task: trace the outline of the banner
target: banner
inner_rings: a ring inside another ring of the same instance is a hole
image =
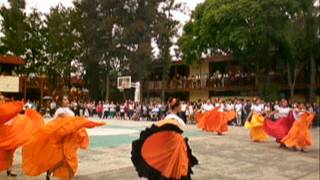
[[[19,92],[19,77],[15,76],[0,76],[0,92],[16,93]]]

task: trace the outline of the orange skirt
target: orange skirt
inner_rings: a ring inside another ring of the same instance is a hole
[[[224,112],[219,112],[217,107],[214,109],[205,113],[200,120],[198,124],[198,127],[202,129],[204,131],[222,133],[228,131],[228,123],[229,121],[234,119],[236,115],[234,111]]]
[[[9,102],[2,104],[0,104],[0,126],[2,125],[8,121],[13,118],[22,111],[24,103],[22,102],[24,101],[12,101],[14,102]]]
[[[312,113],[307,112],[301,116],[300,119],[296,120],[288,133],[281,141],[285,146],[290,147],[305,149],[312,145],[312,141],[311,134],[309,128],[313,120],[315,115]]]
[[[198,163],[197,159],[193,156],[190,149],[186,139],[182,135],[183,131],[179,127],[177,122],[172,119],[161,121],[155,125],[153,125],[145,130],[141,132],[139,139],[134,141],[132,145],[131,159],[140,177],[145,177],[149,179],[188,179],[192,173],[191,168]]]
[[[10,168],[13,162],[14,153],[17,148],[28,142],[33,134],[44,124],[43,119],[39,113],[33,110],[27,110],[25,114],[26,115],[17,115],[10,123],[10,124],[0,126],[0,171],[6,170]]]
[[[49,170],[49,171],[53,172],[53,175],[62,179],[69,179],[73,177],[77,171],[78,165],[78,160],[77,151],[80,147],[84,149],[88,147],[89,143],[89,138],[85,128],[91,128],[104,125],[104,123],[93,122],[81,117],[64,117],[52,121],[39,130],[26,145],[22,148],[23,164],[23,169],[26,175],[31,176],[36,176]]]

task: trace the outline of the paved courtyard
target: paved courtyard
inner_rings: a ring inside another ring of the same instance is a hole
[[[313,145],[306,153],[280,149],[273,139],[269,138],[268,142],[262,143],[257,143],[251,142],[248,136],[248,130],[241,127],[230,127],[228,133],[222,137],[211,133],[204,133],[197,129],[195,125],[188,125],[185,129],[184,135],[190,138],[190,143],[193,153],[198,159],[200,164],[195,166],[192,178],[196,180],[212,179],[223,180],[241,179],[268,180],[290,180],[315,180],[319,179],[319,128],[312,129]],[[132,164],[130,159],[131,145],[131,141],[137,138],[140,131],[151,124],[150,122],[142,122],[107,120],[107,126],[89,130],[91,141],[90,147],[87,151],[80,150],[79,170],[75,180],[130,180],[139,179]],[[4,173],[0,173],[0,180],[44,180],[44,175],[32,178],[23,176],[21,168],[21,150],[17,150],[14,169],[19,175],[17,178],[6,177]]]

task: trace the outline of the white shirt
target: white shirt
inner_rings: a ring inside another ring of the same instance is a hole
[[[235,108],[234,104],[228,104],[230,103],[226,104],[226,108],[225,106],[226,111],[231,111],[235,109]]]
[[[207,104],[207,103],[203,105],[202,108],[203,109],[205,110],[203,111],[209,111],[213,109],[214,108],[212,104]]]
[[[104,111],[109,111],[109,106],[110,108],[109,104],[103,104],[103,111],[106,112]]]
[[[277,112],[276,116],[279,118],[286,117],[287,117],[291,110],[291,108],[289,107],[278,107],[275,109]]]
[[[69,116],[75,116],[74,112],[68,107],[61,107],[57,109],[54,115],[54,119],[55,119],[62,115]]]
[[[115,112],[116,110],[115,111],[116,105],[114,104],[110,104],[109,107],[111,112]]]
[[[180,126],[185,126],[185,124],[183,120],[178,116],[175,114],[171,114],[173,113],[169,114],[163,119],[165,120],[169,119],[173,119],[177,121],[178,122]]]
[[[186,112],[187,108],[187,104],[182,104],[181,106],[181,110],[182,112]]]
[[[192,115],[193,115],[194,112],[193,107],[191,104],[189,107],[189,114]]]
[[[129,110],[134,110],[134,105],[133,104],[129,104]]]
[[[235,105],[235,109],[237,112],[241,112],[242,108],[242,104],[237,104]]]
[[[220,104],[220,108],[217,110],[220,112],[224,112],[225,105],[224,104]]]
[[[122,105],[120,107],[120,112],[124,112],[125,107],[126,106]]]
[[[262,113],[264,109],[264,105],[262,104],[257,104],[259,105],[253,104],[252,103],[251,109],[253,112],[258,113]]]

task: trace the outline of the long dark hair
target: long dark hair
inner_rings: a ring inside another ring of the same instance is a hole
[[[169,102],[169,108],[170,110],[174,110],[176,108],[180,106],[180,100],[176,98],[170,98],[168,102]]]

